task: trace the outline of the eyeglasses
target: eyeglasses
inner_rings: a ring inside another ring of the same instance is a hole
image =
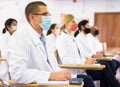
[[[47,12],[43,13],[40,13],[42,14],[36,13],[32,15],[41,15],[45,16],[49,16],[53,15]]]

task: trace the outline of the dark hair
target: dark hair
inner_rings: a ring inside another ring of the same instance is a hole
[[[88,23],[90,22],[87,20],[83,20],[79,22],[78,25],[78,30],[74,33],[74,37],[76,37],[79,33],[80,30],[81,32],[81,26],[84,26]]]
[[[99,33],[99,31],[96,26],[92,26],[91,29],[91,33],[93,36],[97,36]]]
[[[99,30],[97,28],[94,32],[94,36],[100,35],[99,34]]]
[[[5,31],[8,31],[8,28],[7,27],[11,25],[13,21],[17,21],[16,22],[18,21],[12,18],[10,18],[6,20],[4,26],[6,27],[4,27],[2,32],[3,34],[7,32]]]
[[[32,2],[27,5],[25,9],[25,13],[27,21],[29,22],[30,21],[28,16],[30,15],[28,14],[32,14],[30,13],[35,14],[39,11],[39,6],[47,6],[44,2],[38,1],[34,2]]]
[[[46,35],[48,35],[52,33],[51,30],[53,30],[57,24],[55,23],[51,25],[49,30],[48,30]]]

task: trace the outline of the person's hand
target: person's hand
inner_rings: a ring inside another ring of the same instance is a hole
[[[95,58],[99,58],[103,57],[104,53],[103,52],[99,52],[95,54],[91,57]]]
[[[71,78],[71,73],[65,70],[61,70],[63,71],[53,72],[51,73],[49,79],[50,80],[61,81],[70,80]]]
[[[85,62],[85,64],[95,64],[96,60],[95,58],[87,58]]]
[[[119,67],[116,72],[115,78],[120,82],[120,67]]]

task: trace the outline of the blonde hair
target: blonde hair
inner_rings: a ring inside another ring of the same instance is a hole
[[[60,31],[61,33],[64,28],[65,30],[65,23],[67,23],[73,20],[74,18],[75,17],[71,14],[66,14],[63,18],[63,22],[62,20],[63,24],[61,28],[60,27]]]

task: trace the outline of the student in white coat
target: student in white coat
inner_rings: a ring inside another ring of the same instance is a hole
[[[96,26],[92,26],[91,28],[91,32],[92,36],[89,37],[89,38],[91,42],[94,47],[94,51],[95,49],[96,53],[101,53],[99,52],[104,53],[104,50],[103,52],[100,50],[101,48],[99,40],[97,37],[99,35],[99,31]],[[112,70],[115,76],[116,72],[116,71],[120,65],[120,62],[114,59],[110,60],[112,61],[105,61],[109,63]]]
[[[23,83],[29,83],[33,82],[40,83],[50,80],[69,80],[71,79],[71,75],[68,71],[64,70],[61,70],[58,66],[56,61],[55,58],[49,58],[47,54],[45,39],[43,32],[43,30],[48,30],[51,24],[51,20],[49,12],[47,6],[44,2],[38,1],[34,2],[32,2],[27,5],[25,9],[25,13],[28,24],[26,24],[28,28],[24,29],[25,30],[16,31],[12,37],[8,46],[7,51],[7,55],[9,67],[10,75],[12,80],[16,82]]]
[[[80,43],[77,45],[82,45],[82,47],[83,47],[85,52],[84,57],[102,57],[103,55],[104,54],[98,53],[97,54],[95,48],[91,42],[91,38],[89,37],[93,37],[91,33],[90,34],[90,30],[89,21],[87,20],[82,20],[78,25],[80,28],[75,32],[74,36],[76,37],[77,43]]]
[[[13,19],[14,18],[10,18],[6,20],[5,23],[5,28],[3,29],[2,34],[0,38],[0,44],[1,56],[4,57],[5,57],[5,50],[9,41],[10,37],[17,29],[17,20]]]
[[[91,29],[91,31],[90,31],[92,35],[93,41],[92,42],[95,48],[96,53],[99,52],[103,52],[103,46],[101,42],[100,42],[98,38],[99,32],[98,28],[96,26],[92,26]]]
[[[76,24],[77,25],[74,20],[74,16],[70,14],[66,14],[63,18],[63,23],[64,21],[63,25],[64,24],[62,28],[64,28],[60,36],[57,38],[56,43],[56,48],[57,50],[62,64],[83,64],[87,63],[86,60],[83,59],[81,55],[83,55],[79,52],[81,52],[78,48],[74,38],[72,35],[72,32],[73,28],[72,30],[73,26],[76,30],[77,28]],[[84,87],[94,87],[93,81],[92,81],[91,77],[84,75],[78,75],[78,77],[82,77],[84,79],[84,83],[85,83]],[[84,70],[82,69],[66,69],[69,70],[71,73],[76,74],[82,74]],[[90,62],[93,63],[94,63],[94,61]]]
[[[48,29],[46,36],[47,35],[46,39],[47,43],[48,55],[48,56],[53,58],[54,56],[55,58],[55,50],[56,50],[55,46],[55,42],[58,36],[59,36],[60,30],[59,28],[58,30],[58,25],[55,23],[53,23],[50,27],[49,31]]]
[[[88,70],[86,71],[88,75],[89,75],[95,80],[100,80],[100,86],[103,87],[110,87],[108,86],[115,87],[119,87],[120,85],[116,79],[115,80],[115,76],[113,72],[109,63],[105,61],[97,61],[101,64],[104,64],[106,67],[102,70]],[[78,32],[77,30],[75,34],[76,38],[76,41],[78,45],[79,49],[80,48],[82,44],[82,48],[83,46],[85,51],[84,52],[84,53],[87,52],[87,53],[91,52],[92,55],[90,56],[93,57],[91,56],[95,57],[99,55],[97,54],[93,54],[94,52],[96,53],[94,49],[94,47],[92,43],[91,44],[91,39],[89,39],[87,35],[88,35],[88,33],[90,33],[89,22],[88,20],[83,20],[79,22],[78,25]],[[84,56],[88,56],[89,57],[88,55],[84,55]],[[89,35],[93,35],[91,34],[89,34]],[[89,58],[91,59],[93,58]]]
[[[11,18],[10,18],[6,20],[5,24],[5,28],[4,28],[2,33],[3,33],[0,38],[0,45],[1,57],[6,58],[5,54],[6,48],[8,44],[10,38],[12,34],[16,31],[17,27],[17,21],[15,19]],[[7,84],[7,83],[9,79],[8,70],[8,66],[7,61],[0,61],[0,68],[1,72],[0,70],[0,75],[1,81],[2,79],[4,83]]]

